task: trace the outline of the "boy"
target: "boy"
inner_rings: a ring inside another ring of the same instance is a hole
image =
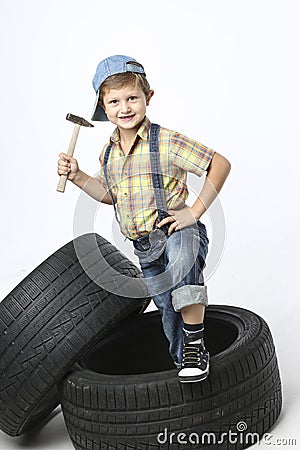
[[[204,311],[208,301],[202,273],[205,263],[208,241],[205,226],[199,219],[216,197],[227,177],[231,167],[229,161],[218,153],[183,135],[152,124],[146,116],[146,110],[154,93],[150,88],[143,66],[134,59],[123,55],[115,55],[100,62],[92,82],[97,95],[92,120],[109,120],[117,127],[100,155],[100,178],[92,178],[80,170],[76,160],[61,152],[58,164],[58,174],[68,174],[68,179],[98,201],[113,205],[122,233],[133,242],[149,292],[161,313],[164,332],[170,343],[169,350],[174,362],[179,369],[178,375],[181,382],[197,382],[206,378],[209,371],[209,355],[204,345]],[[186,175],[189,170],[200,177],[206,170],[207,174],[201,193],[191,208],[184,203],[187,197]]]

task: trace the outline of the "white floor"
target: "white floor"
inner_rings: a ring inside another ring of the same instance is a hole
[[[295,348],[293,345],[294,340],[292,334],[288,334],[294,329],[297,321],[297,316],[289,318],[288,331],[283,333],[279,329],[273,334],[277,349],[277,353],[280,366],[283,388],[283,396],[284,400],[283,409],[280,417],[272,430],[270,430],[265,442],[261,442],[252,446],[253,450],[258,449],[282,448],[287,449],[296,449],[300,448],[300,431],[299,426],[300,412],[299,408],[300,400],[300,393],[299,384],[300,370],[299,359],[293,351]],[[25,449],[48,450],[72,450],[73,446],[69,438],[64,422],[60,407],[58,407],[52,414],[48,423],[40,430],[29,435],[12,438],[0,431],[0,449],[7,450]],[[24,277],[24,272],[17,274],[7,274],[5,278],[2,272],[0,295],[3,299],[17,283]],[[153,309],[152,303],[149,308],[149,310]]]

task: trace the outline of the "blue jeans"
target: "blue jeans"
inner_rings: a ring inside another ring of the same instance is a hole
[[[200,303],[206,306],[208,302],[206,288],[204,284],[203,271],[209,243],[205,225],[199,220],[196,224],[174,232],[156,245],[151,246],[151,241],[146,239],[141,244],[138,240],[134,241],[135,253],[138,257],[147,288],[155,304],[161,313],[164,332],[169,342],[169,351],[176,365],[180,365],[182,358],[182,332],[183,322],[180,310],[185,307],[193,304]],[[157,252],[158,244],[161,248],[161,252]],[[150,255],[155,253],[155,259]]]

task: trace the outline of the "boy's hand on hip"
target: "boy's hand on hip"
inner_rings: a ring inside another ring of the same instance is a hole
[[[157,224],[158,228],[164,225],[172,223],[171,224],[168,229],[168,233],[170,236],[173,232],[195,224],[198,219],[193,211],[193,209],[186,205],[182,209],[178,210],[169,210],[167,211],[170,216],[164,219]]]

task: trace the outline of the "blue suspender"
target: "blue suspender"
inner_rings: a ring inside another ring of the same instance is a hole
[[[156,200],[156,204],[158,213],[158,218],[160,222],[163,219],[168,216],[164,189],[163,184],[163,180],[160,163],[159,146],[159,138],[160,126],[156,124],[151,124],[150,135],[150,152],[151,172],[153,187]]]
[[[160,163],[159,150],[159,138],[160,126],[156,124],[151,124],[150,133],[150,151],[151,173],[154,192],[158,214],[159,221],[168,216],[164,190],[163,181]],[[110,152],[112,147],[112,143],[110,143],[107,148],[104,157],[104,165],[103,169],[105,178],[114,209],[117,222],[120,223],[117,213],[116,204],[110,186],[107,170],[107,165],[109,157]],[[166,230],[162,227],[163,231],[166,232]]]
[[[120,223],[117,212],[116,205],[110,185],[108,176],[107,171],[107,165],[110,152],[112,147],[112,143],[110,143],[107,148],[104,157],[104,165],[103,167],[105,179],[108,187],[109,194],[111,198],[113,207],[114,207],[115,217],[118,223]]]

